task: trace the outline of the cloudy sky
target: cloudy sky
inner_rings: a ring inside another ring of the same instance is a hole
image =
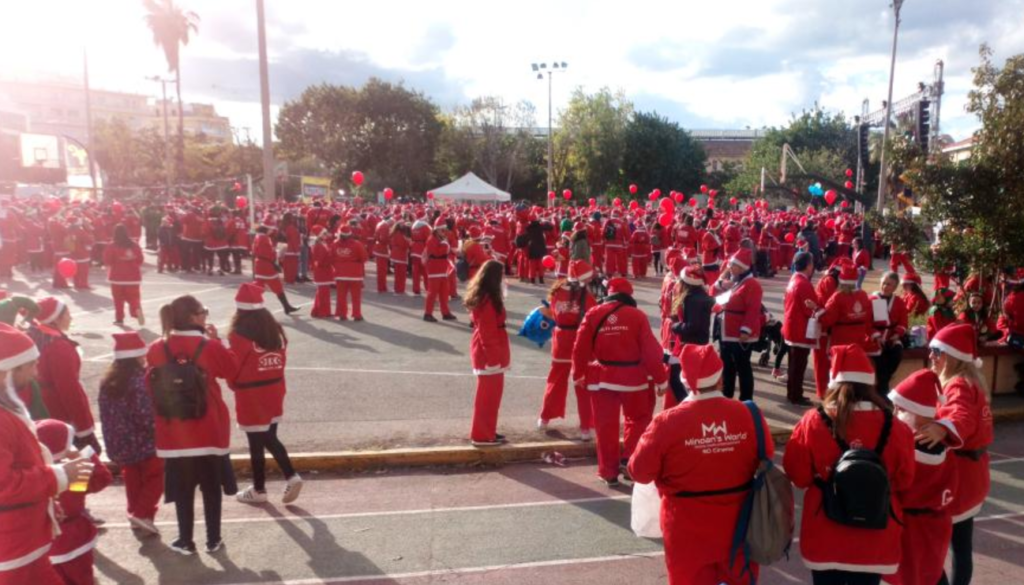
[[[780,0],[648,1],[522,0],[518,2],[266,0],[273,104],[280,105],[314,83],[362,84],[370,75],[408,84],[447,108],[485,94],[532,101],[538,107],[538,125],[546,125],[547,87],[529,69],[532,62],[566,61],[568,70],[555,76],[554,107],[563,107],[572,87],[623,89],[640,110],[655,110],[691,129],[740,128],[783,124],[792,113],[816,104],[851,115],[859,113],[865,97],[876,109],[885,97],[893,23],[889,0]],[[0,3],[0,77],[80,76],[82,46],[88,47],[93,86],[155,95],[159,87],[143,78],[164,72],[164,61],[143,23],[141,0],[37,0]],[[942,108],[942,131],[961,139],[978,125],[963,109],[980,42],[990,43],[999,61],[1024,50],[1024,0],[905,0],[903,11],[894,97],[914,92],[919,81],[931,81],[935,60],[945,60],[947,93]],[[260,135],[255,0],[177,0],[201,16],[199,33],[183,53],[184,100],[213,102],[235,125]]]

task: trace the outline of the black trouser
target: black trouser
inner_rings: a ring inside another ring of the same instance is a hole
[[[663,269],[662,266],[662,251],[653,251],[653,262],[656,273],[658,275],[662,274]]]
[[[952,531],[951,546],[953,555],[952,564],[952,580],[948,579],[944,573],[940,579],[938,585],[969,585],[972,579],[973,573],[973,517],[972,518],[953,524]]]
[[[791,402],[799,401],[803,396],[803,383],[807,368],[810,349],[805,347],[791,346],[786,345],[789,349],[788,377],[787,382],[787,399]]]
[[[813,585],[878,585],[881,581],[881,574],[853,572],[849,571],[829,570],[827,571],[812,571]]]
[[[681,364],[669,364],[669,380],[670,390],[673,394],[676,402],[680,403],[687,398],[688,394],[681,379]]]
[[[296,474],[285,447],[277,437],[277,423],[273,423],[267,431],[261,432],[247,432],[253,476],[254,486],[257,492],[265,492],[265,457],[264,450],[269,451],[287,480]]]
[[[734,396],[737,375],[739,377],[740,393],[740,400],[753,400],[754,379],[751,361],[752,344],[743,344],[733,341],[723,341],[720,344],[721,356],[723,363],[723,394],[730,399]]]
[[[242,264],[243,249],[232,248],[231,253],[233,264],[234,274],[241,274]]]
[[[173,479],[177,486],[174,500],[180,541],[185,544],[193,544],[194,522],[194,503],[196,486],[200,489],[202,495],[208,543],[214,543],[221,539],[221,524],[222,488],[220,479],[224,463],[222,458],[216,456],[182,457],[174,469],[179,476]]]
[[[33,272],[45,270],[46,266],[43,252],[29,252],[29,258],[30,266]]]
[[[777,370],[781,368],[781,364],[783,359],[789,352],[789,347],[786,343],[781,343],[777,354],[775,358],[774,369]]]
[[[901,362],[903,349],[901,345],[895,345],[891,346],[884,346],[880,355],[872,357],[876,372],[876,384],[877,392],[883,397],[887,395],[890,389],[890,382]]]

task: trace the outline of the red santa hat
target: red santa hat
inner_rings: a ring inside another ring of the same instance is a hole
[[[447,219],[442,215],[437,218],[434,224],[434,228],[442,228],[447,229]]]
[[[859,345],[839,345],[831,348],[830,352],[832,360],[830,375],[829,388],[834,390],[840,383],[859,383],[869,385],[875,385],[875,371],[869,357]]]
[[[237,310],[247,310],[251,311],[265,308],[263,300],[263,287],[251,283],[242,283],[237,292],[235,298],[235,302]]]
[[[888,395],[891,402],[902,409],[922,417],[935,418],[937,404],[942,393],[940,379],[931,369],[922,369],[909,376],[894,388]]]
[[[577,259],[572,261],[569,266],[568,275],[567,280],[571,282],[589,281],[593,275],[593,267],[588,263],[586,261]]]
[[[468,231],[468,235],[470,239],[477,240],[482,237],[483,233],[480,227],[474,225],[474,226],[470,227]]]
[[[66,306],[64,302],[54,297],[46,297],[38,302],[39,310],[35,320],[40,323],[46,325],[51,323],[57,319],[66,308]]]
[[[608,291],[610,295],[617,294],[634,295],[634,290],[630,282],[624,278],[620,277],[616,277],[609,280],[607,285]]]
[[[680,279],[685,284],[693,286],[703,286],[705,283],[705,277],[703,269],[700,266],[690,265],[683,269]]]
[[[737,252],[733,254],[729,261],[730,264],[738,266],[745,270],[749,270],[753,263],[751,250],[747,248],[740,248]]]
[[[1006,282],[1011,285],[1014,286],[1024,283],[1024,267],[1016,269],[1014,273],[1006,278]]]
[[[131,332],[117,333],[113,334],[114,342],[114,360],[134,358],[145,356],[147,352],[147,345],[138,332]]]
[[[310,234],[315,238],[318,238],[326,232],[325,226],[321,225],[316,225],[310,230]]]
[[[39,353],[35,344],[27,335],[14,327],[0,322],[0,371],[10,371],[17,367],[38,359]]]
[[[338,236],[343,237],[351,237],[353,234],[352,226],[347,223],[343,223],[338,229]]]
[[[913,283],[919,286],[923,285],[922,284],[922,279],[920,275],[912,272],[908,272],[902,277],[901,284]]]
[[[843,264],[840,268],[839,280],[838,281],[840,285],[845,285],[854,286],[857,284],[858,274],[857,268],[850,264]]]
[[[685,386],[692,391],[715,387],[721,377],[723,364],[713,345],[702,345],[688,344],[683,346],[680,356],[682,367],[680,377]]]
[[[969,324],[954,324],[941,329],[931,341],[929,347],[940,351],[956,359],[974,364],[979,369],[982,365],[982,360],[978,357],[977,346],[977,335],[973,326]]]
[[[53,461],[59,461],[67,457],[69,452],[72,447],[75,435],[74,430],[71,426],[64,422],[52,419],[46,419],[35,422],[38,441],[48,449],[52,456]]]

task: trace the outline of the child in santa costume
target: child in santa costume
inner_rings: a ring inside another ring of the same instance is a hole
[[[491,257],[482,241],[483,233],[480,227],[476,226],[471,226],[468,231],[468,239],[463,242],[462,249],[462,253],[469,267],[469,279],[473,278],[484,264],[491,259]]]
[[[145,325],[145,318],[141,306],[141,289],[143,254],[140,246],[130,239],[127,229],[122,223],[114,228],[113,242],[104,249],[103,263],[107,266],[107,278],[110,285],[115,311],[115,324],[119,325],[123,324],[125,314],[123,306],[128,305],[130,315],[137,320],[140,326]]]
[[[978,336],[978,342],[981,344],[1000,339],[1001,335],[997,328],[996,323],[991,317],[984,302],[984,298],[982,292],[972,292],[968,294],[966,306],[956,319],[960,323],[966,323],[973,326]]]
[[[365,264],[369,258],[364,244],[355,236],[351,225],[343,224],[339,228],[336,240],[332,246],[334,277],[337,289],[337,303],[335,315],[338,319],[343,321],[348,319],[348,303],[351,299],[353,320],[362,321],[361,303],[365,274]]]
[[[966,324],[955,324],[943,329],[929,342],[931,369],[937,373],[942,384],[943,401],[936,409],[936,420],[921,427],[917,432],[916,439],[924,447],[933,448],[941,443],[952,449],[957,478],[953,501],[950,507],[953,524],[951,544],[953,555],[952,574],[948,581],[944,580],[940,583],[966,584],[970,582],[973,571],[973,519],[979,512],[989,492],[990,478],[988,446],[993,442],[993,420],[980,371],[981,361],[978,357],[976,338],[973,327]]]
[[[98,531],[95,524],[84,514],[86,495],[100,492],[112,483],[112,475],[105,465],[101,463],[97,454],[93,454],[89,461],[93,464],[93,470],[84,492],[68,491],[61,493],[57,500],[61,511],[60,532],[49,551],[50,561],[67,585],[90,585],[94,584],[93,565],[93,550],[97,545]],[[40,443],[50,451],[54,462],[59,463],[70,457],[77,457],[78,453],[72,445],[74,431],[68,424],[56,420],[48,419],[36,422],[37,433]]]
[[[294,502],[301,492],[302,480],[292,466],[288,452],[277,436],[277,427],[283,416],[283,405],[286,392],[285,369],[287,358],[287,338],[282,327],[265,307],[261,288],[244,282],[235,297],[237,310],[231,324],[229,335],[230,350],[239,366],[237,377],[227,381],[235,396],[235,409],[239,428],[245,432],[249,445],[254,484],[237,494],[238,501],[245,503],[263,503],[267,501],[265,486],[265,451],[270,451],[287,481],[282,501],[286,504]]]
[[[501,263],[491,260],[484,264],[474,279],[469,281],[463,303],[471,312],[471,322],[473,331],[470,342],[470,354],[473,372],[478,377],[470,437],[474,446],[490,446],[505,443],[505,437],[496,432],[498,416],[504,385],[504,373],[510,368],[510,349],[506,326],[506,318],[503,289],[504,269]]]
[[[126,493],[128,519],[133,528],[149,534],[159,534],[154,522],[160,498],[163,494],[163,462],[156,455],[153,402],[146,384],[145,356],[147,352],[146,344],[137,332],[114,333],[114,361],[101,382],[98,402],[107,456],[120,467]]]
[[[448,236],[448,228],[446,222],[443,218],[438,218],[433,232],[427,242],[424,252],[423,262],[427,281],[427,294],[425,300],[424,321],[431,322],[437,321],[433,314],[435,302],[439,303],[443,320],[457,320],[449,308],[449,300],[452,288],[449,275],[454,269],[450,261],[451,249]]]
[[[667,375],[661,346],[651,329],[648,317],[638,308],[633,296],[633,288],[629,281],[620,277],[608,281],[608,294],[603,303],[587,311],[578,332],[572,355],[573,385],[590,389],[594,416],[598,458],[598,475],[609,486],[618,485],[619,474],[625,471],[626,464],[653,415],[655,404],[655,388],[660,394],[667,388]],[[620,411],[625,418],[624,450],[620,450]]]
[[[926,315],[931,304],[922,289],[922,280],[919,274],[911,272],[904,275],[901,284],[903,292],[902,297],[907,308],[910,317]]]
[[[931,448],[918,444],[915,450],[915,471],[913,484],[903,498],[904,518],[902,541],[902,557],[897,574],[885,577],[885,581],[893,585],[933,585],[940,582],[952,531],[950,507],[955,495],[956,475],[954,457],[944,444],[940,443]],[[925,368],[913,374],[894,388],[888,395],[894,406],[894,415],[914,432],[934,421],[941,394],[941,384],[937,374]]]
[[[59,465],[54,465],[50,451],[39,444],[35,427],[24,405],[18,398],[13,388],[31,383],[39,353],[32,340],[22,332],[8,325],[0,323],[0,395],[0,520],[0,585],[62,585],[63,580],[51,564],[48,554],[58,530],[53,499],[68,489],[70,482],[88,481],[93,467],[92,462],[78,459]]]
[[[952,304],[955,294],[949,288],[941,288],[936,290],[932,302],[932,307],[928,310],[927,331],[927,339],[930,341],[944,328],[956,322],[956,313]]]
[[[755,424],[760,425],[765,441],[765,454],[770,459],[774,454],[774,445],[767,422],[759,413],[756,422],[747,406],[725,397],[721,392],[722,363],[712,345],[685,345],[681,351],[682,375],[691,394],[677,406],[658,414],[644,432],[629,463],[628,470],[634,481],[645,483],[655,482],[661,497],[661,520],[669,585],[738,585],[750,583],[757,578],[758,565],[750,563],[750,574],[741,574],[744,561],[742,549],[734,562],[730,563],[733,533],[750,487],[750,480],[759,466]],[[726,448],[710,448],[701,440],[708,436],[708,421],[737,438]]]
[[[53,297],[46,297],[39,302],[39,313],[27,332],[39,349],[38,378],[44,402],[50,417],[67,423],[76,429],[75,446],[80,448],[90,444],[98,454],[102,449],[94,433],[94,421],[88,398],[80,381],[81,357],[78,352],[78,344],[67,336],[72,320],[70,311],[63,301]]]
[[[223,346],[213,325],[207,324],[208,310],[192,296],[184,295],[161,307],[160,314],[163,336],[149,347],[146,358],[149,369],[160,368],[173,359],[179,363],[191,361],[205,374],[205,413],[199,418],[174,418],[162,416],[157,412],[155,428],[157,455],[165,461],[165,502],[175,504],[179,535],[170,545],[174,551],[184,555],[194,555],[197,549],[193,540],[195,491],[198,486],[202,493],[207,538],[206,550],[212,553],[221,549],[221,516],[222,490],[232,496],[237,489],[228,457],[230,446],[230,415],[217,378],[232,380],[236,378],[238,366],[233,354]]]
[[[831,381],[822,406],[806,413],[797,424],[786,447],[783,464],[787,474],[796,487],[806,489],[801,526],[800,551],[805,565],[811,570],[815,584],[878,584],[882,575],[894,575],[900,563],[903,516],[903,497],[912,484],[914,472],[914,434],[905,424],[893,424],[893,417],[886,404],[874,389],[874,371],[869,358],[859,345],[840,345],[831,347]],[[890,489],[891,516],[884,529],[869,529],[844,525],[830,519],[823,511],[823,491],[840,456],[850,445],[875,450],[887,472]]]
[[[313,244],[311,250],[311,260],[313,276],[313,283],[317,288],[311,313],[311,317],[318,318],[329,318],[333,315],[332,306],[332,290],[335,286],[334,263],[331,248],[333,241],[333,236],[323,225],[314,225],[311,232]]]
[[[566,401],[572,365],[572,354],[577,332],[586,312],[598,303],[588,289],[588,284],[594,275],[593,267],[587,261],[575,260],[570,263],[568,278],[557,280],[549,292],[548,298],[550,315],[555,322],[555,330],[552,337],[552,361],[547,380],[542,406],[537,423],[538,429],[546,430],[551,420],[565,417]],[[593,440],[593,425],[590,395],[584,387],[575,388],[580,425],[581,441]]]

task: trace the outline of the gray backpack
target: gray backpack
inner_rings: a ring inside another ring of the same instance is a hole
[[[755,562],[761,565],[769,565],[789,555],[795,525],[794,498],[791,482],[782,470],[766,457],[765,440],[759,409],[753,401],[744,402],[753,418],[758,447],[759,466],[751,483],[751,490],[744,503],[734,534],[730,555],[730,566],[734,561],[738,552],[742,546],[746,560],[744,571],[748,569],[749,562]]]

